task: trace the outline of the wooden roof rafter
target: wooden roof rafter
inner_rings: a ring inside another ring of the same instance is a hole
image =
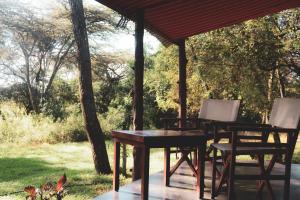
[[[163,44],[168,45],[172,43],[177,43],[178,40],[219,28],[231,25],[277,12],[291,8],[300,7],[300,0],[227,0],[154,0],[95,0],[116,11],[127,18],[133,21],[136,21],[135,16],[136,12],[142,10],[144,11],[144,24],[146,29],[157,37]]]

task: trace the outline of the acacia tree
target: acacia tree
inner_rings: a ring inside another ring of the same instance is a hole
[[[79,75],[80,91],[80,97],[82,110],[86,131],[93,150],[93,157],[96,170],[99,173],[110,173],[111,169],[109,163],[107,152],[103,135],[96,113],[96,109],[94,101],[94,97],[92,84],[91,61],[88,40],[85,19],[82,1],[80,0],[68,0],[71,7],[71,14],[73,26],[73,30],[77,46],[78,58]]]
[[[8,2],[3,3],[3,8],[1,3],[0,18],[1,34],[2,38],[0,46],[0,73],[4,74],[9,80],[12,83],[16,82],[26,86],[26,94],[27,101],[30,105],[26,106],[29,110],[38,113],[45,105],[49,99],[50,91],[54,80],[60,70],[64,67],[70,67],[74,66],[74,51],[73,47],[75,42],[72,30],[72,25],[70,21],[70,14],[69,9],[62,0],[57,8],[50,12],[49,16],[40,16],[34,10],[21,6],[13,5]],[[103,39],[114,31],[112,24],[115,24],[115,15],[106,10],[102,11],[92,8],[86,8],[87,18],[87,29],[89,34],[94,40]]]
[[[60,28],[50,20],[36,17],[32,10],[21,7],[14,6],[13,8],[1,9],[0,23],[4,29],[5,45],[1,46],[4,53],[0,56],[0,62],[1,72],[9,77],[13,77],[15,81],[26,85],[28,97],[28,101],[32,110],[37,113],[40,112],[40,109],[46,98],[53,83],[54,79],[58,72],[66,62],[70,54],[69,53],[74,43],[71,33],[67,28]]]

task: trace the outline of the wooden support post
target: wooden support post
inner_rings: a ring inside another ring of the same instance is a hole
[[[143,11],[139,11],[136,13],[135,34],[135,55],[134,72],[135,76],[134,85],[133,108],[133,124],[134,130],[143,130],[143,89],[144,67],[144,55],[143,48],[144,26],[144,15]],[[141,164],[142,158],[141,160],[142,154],[142,150],[135,147],[133,151],[134,163],[132,179],[136,180],[141,178],[141,170],[142,162]]]
[[[186,66],[188,61],[186,57],[185,44],[185,39],[182,39],[178,41],[179,51],[179,104],[180,102],[179,109],[179,118],[181,119],[179,122],[179,126],[181,127],[185,127],[186,125],[186,113],[187,115],[186,106],[187,91],[186,82]]]

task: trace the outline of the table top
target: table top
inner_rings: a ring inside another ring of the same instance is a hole
[[[166,144],[172,145],[186,143],[195,144],[200,140],[198,139],[203,139],[207,137],[203,130],[186,130],[182,131],[178,130],[137,130],[136,131],[132,130],[113,130],[112,133],[112,137],[115,138],[122,140],[126,140],[135,142],[142,143],[154,144],[158,146]]]

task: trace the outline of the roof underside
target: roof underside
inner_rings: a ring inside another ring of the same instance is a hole
[[[122,15],[134,21],[135,21],[135,14],[137,11],[144,10],[144,20],[146,29],[155,35],[164,43],[175,43],[180,39],[186,38],[194,35],[234,24],[247,20],[263,16],[291,8],[300,7],[300,0],[97,0],[97,1],[118,12]]]

